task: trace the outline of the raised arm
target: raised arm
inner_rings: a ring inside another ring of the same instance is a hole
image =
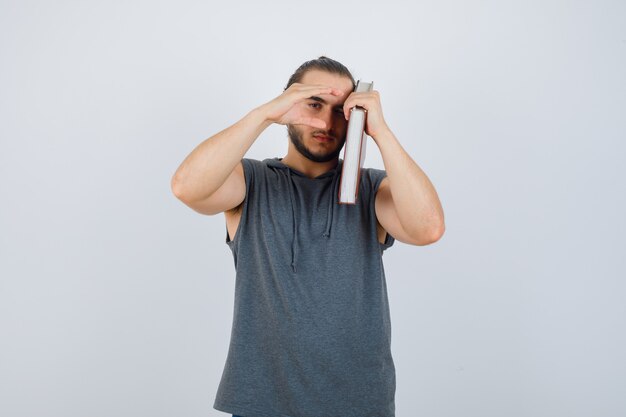
[[[189,207],[202,214],[213,215],[237,207],[245,198],[245,181],[241,159],[261,133],[272,123],[287,124],[303,124],[321,128],[325,128],[325,121],[308,117],[302,112],[301,107],[294,105],[312,96],[322,94],[342,95],[342,91],[326,86],[294,83],[278,97],[252,110],[236,123],[202,142],[189,154],[177,169],[171,180],[171,189],[175,196]]]
[[[234,124],[202,142],[186,157],[173,176],[171,182],[171,188],[175,196],[192,209],[202,214],[213,215],[233,208],[240,204],[245,197],[245,183],[241,161],[244,155],[265,128],[271,124],[264,116],[260,109],[256,108]]]

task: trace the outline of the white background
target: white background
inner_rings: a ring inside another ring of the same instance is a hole
[[[225,416],[211,407],[227,353],[233,309],[234,263],[225,241],[224,215],[202,216],[180,203],[170,191],[170,178],[185,156],[200,142],[240,119],[251,109],[279,95],[291,74],[302,62],[324,54],[342,62],[359,78],[375,80],[387,122],[402,144],[435,185],[445,210],[446,232],[441,240],[423,248],[398,242],[384,254],[392,318],[392,349],[397,371],[396,409],[399,417],[483,417],[626,416],[626,347],[625,266],[626,4],[622,1],[481,1],[331,2],[31,1],[2,1],[0,17],[0,414],[5,417]],[[270,126],[246,155],[258,159],[285,155],[288,141],[284,126]],[[366,166],[384,168],[378,149],[370,138]]]

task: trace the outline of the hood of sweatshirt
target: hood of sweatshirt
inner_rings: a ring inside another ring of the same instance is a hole
[[[293,224],[291,252],[292,255],[291,264],[293,272],[297,272],[296,268],[298,251],[297,245],[298,227],[299,220],[297,216],[295,197],[295,191],[296,185],[292,177],[297,176],[307,178],[312,181],[332,177],[332,191],[327,208],[326,224],[324,233],[321,236],[329,238],[331,233],[333,214],[333,203],[338,203],[338,194],[339,178],[341,172],[343,160],[338,158],[338,164],[332,169],[314,178],[309,178],[301,172],[286,165],[281,160],[282,158],[275,157],[263,160],[264,163],[271,167],[284,170],[287,174],[289,182],[289,190],[292,213]]]

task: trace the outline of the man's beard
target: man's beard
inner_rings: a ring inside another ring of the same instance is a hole
[[[341,141],[339,146],[334,150],[327,153],[317,154],[312,153],[306,146],[303,139],[302,133],[293,125],[288,125],[288,134],[291,141],[297,150],[306,158],[312,161],[317,162],[327,162],[337,158],[345,142],[345,138]],[[335,137],[335,141],[339,139]],[[326,133],[320,132],[320,133],[324,134]]]

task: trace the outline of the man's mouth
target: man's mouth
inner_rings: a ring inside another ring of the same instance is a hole
[[[324,142],[329,142],[334,140],[334,138],[328,136],[322,135],[314,135],[314,137],[317,141]]]

